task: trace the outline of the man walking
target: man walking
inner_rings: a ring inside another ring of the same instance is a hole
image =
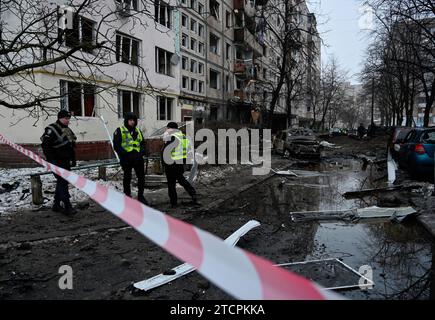
[[[182,132],[178,129],[178,125],[174,121],[167,124],[167,129],[165,133],[165,144],[163,150],[163,162],[167,179],[168,187],[168,194],[172,208],[177,207],[177,200],[176,183],[178,182],[188,193],[192,199],[192,204],[198,204],[196,191],[191,184],[187,181],[183,175],[190,142]]]
[[[144,196],[145,182],[144,160],[143,157],[145,154],[145,142],[142,133],[137,127],[138,119],[136,115],[130,112],[124,116],[124,126],[117,128],[114,134],[113,142],[115,151],[118,155],[120,159],[120,163],[124,173],[123,182],[124,193],[131,198],[131,187],[132,171],[134,168],[138,181],[138,200],[144,204],[149,205]]]
[[[58,114],[58,120],[54,123],[45,128],[44,134],[41,138],[42,142],[42,148],[47,161],[59,167],[69,170],[76,166],[75,145],[77,139],[72,130],[68,126],[70,122],[71,114],[65,110],[61,110]],[[56,212],[61,212],[71,216],[76,213],[70,201],[70,196],[68,188],[68,182],[58,175],[54,174],[56,180],[56,185],[53,208],[51,209]],[[63,207],[61,206],[61,202],[63,202]]]

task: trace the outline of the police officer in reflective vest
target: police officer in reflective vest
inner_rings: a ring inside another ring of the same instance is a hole
[[[77,139],[72,130],[68,126],[70,121],[71,115],[67,110],[61,110],[58,114],[58,120],[54,123],[45,128],[44,134],[41,138],[43,151],[47,161],[59,167],[69,170],[76,165],[75,146]],[[57,181],[54,198],[54,202],[52,210],[56,212],[61,212],[70,215],[75,214],[76,210],[72,206],[70,200],[70,195],[68,189],[68,182],[59,176],[58,175],[54,175]],[[63,202],[63,207],[61,206],[61,202]]]
[[[131,187],[132,171],[134,168],[138,181],[138,200],[144,204],[148,204],[144,196],[145,180],[144,161],[143,157],[145,156],[145,141],[141,132],[137,126],[138,119],[136,115],[130,112],[124,116],[124,126],[117,128],[114,134],[114,148],[120,159],[120,163],[124,173],[123,182],[123,188],[126,195],[131,197]]]
[[[178,125],[174,122],[170,122],[167,126],[167,130],[165,133],[166,139],[164,136],[165,144],[163,151],[163,161],[168,184],[168,194],[170,199],[171,205],[173,208],[177,207],[177,198],[176,185],[177,181],[188,193],[192,199],[192,204],[198,204],[196,191],[183,175],[184,171],[184,165],[186,161],[190,143],[184,134],[178,130]]]

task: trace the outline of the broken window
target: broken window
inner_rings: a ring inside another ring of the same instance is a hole
[[[204,27],[203,25],[198,23],[198,34],[200,37],[204,37]]]
[[[227,43],[226,44],[226,60],[230,60],[231,54],[231,45]]]
[[[184,56],[182,58],[182,69],[184,70],[188,70],[188,58]]]
[[[70,111],[74,116],[81,116],[90,117],[94,116],[95,100],[95,86],[88,84],[83,84],[69,81],[61,80],[60,83],[61,105],[61,109]]]
[[[139,65],[139,50],[140,42],[139,40],[125,35],[117,32],[116,39],[116,61],[134,65]]]
[[[188,36],[186,34],[182,34],[182,46],[187,48]]]
[[[209,5],[210,11],[210,15],[214,17],[215,19],[219,20],[219,16],[220,6],[219,2],[216,0],[210,0]]]
[[[160,96],[158,97],[157,98],[157,120],[172,120],[172,112],[173,100],[175,99],[164,97],[165,96]]]
[[[220,74],[219,72],[212,69],[210,69],[210,88],[217,89],[219,89],[219,80]]]
[[[197,80],[195,79],[191,79],[190,90],[196,92],[197,90]]]
[[[197,73],[197,63],[196,61],[192,59],[191,62],[190,68],[190,72],[195,73]]]
[[[125,4],[124,6],[130,10],[132,9],[136,11],[138,10],[138,0],[114,0],[119,3],[119,5]]]
[[[59,29],[59,38],[66,46],[71,47],[83,46],[82,50],[88,52],[92,52],[94,45],[95,47],[95,34],[94,36],[95,23],[91,20],[85,18],[77,14],[74,14],[73,19],[73,28],[64,30]]]
[[[219,44],[220,40],[217,36],[210,32],[210,52],[215,54],[218,55],[219,55]]]
[[[203,54],[204,54],[204,44],[201,42],[199,42],[198,47],[198,53]]]
[[[156,55],[156,72],[162,74],[169,75],[167,76],[172,76],[172,70],[171,63],[172,53],[169,52],[160,48],[156,47],[155,53]]]
[[[226,28],[231,28],[231,13],[228,11],[226,11]]]
[[[155,21],[162,25],[166,26],[167,28],[171,28],[171,22],[172,10],[171,6],[164,2],[160,0],[155,0],[154,4],[155,10],[155,18],[154,16]]]
[[[189,78],[184,76],[182,78],[182,88],[184,89],[188,89],[188,86]]]
[[[118,116],[119,118],[123,118],[127,112],[132,112],[140,118],[143,116],[140,113],[139,103],[140,99],[140,93],[124,90],[118,90]]]

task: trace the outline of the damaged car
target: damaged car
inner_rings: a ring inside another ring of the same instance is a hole
[[[313,157],[318,158],[321,154],[321,148],[320,141],[318,141],[313,131],[309,129],[303,128],[293,128],[287,130],[281,131],[277,134],[273,142],[273,149],[275,153],[280,154],[287,158],[291,156],[296,157]]]

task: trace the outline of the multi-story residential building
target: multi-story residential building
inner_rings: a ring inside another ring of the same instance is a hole
[[[179,10],[178,29],[175,31],[179,33],[181,63],[180,92],[181,120],[186,121],[191,120],[194,116],[197,122],[202,123],[207,116],[208,105],[206,97],[207,87],[207,42],[208,38],[207,31],[207,7],[204,0],[181,0],[179,3]]]
[[[106,40],[111,49],[104,57],[100,57],[98,49],[87,53],[85,48],[80,49],[77,54],[81,59],[89,61],[101,58],[105,64],[97,67],[79,62],[72,67],[63,60],[44,67],[34,68],[27,78],[23,74],[16,84],[20,86],[13,95],[6,94],[6,84],[0,93],[2,99],[14,103],[22,95],[41,92],[58,98],[44,102],[44,109],[50,111],[51,116],[41,113],[37,106],[31,114],[38,115],[38,119],[32,118],[28,110],[15,110],[1,107],[0,132],[13,141],[37,150],[44,127],[55,121],[55,114],[62,108],[75,112],[70,125],[78,138],[78,159],[104,158],[112,156],[109,138],[100,117],[103,117],[111,134],[121,124],[124,112],[133,111],[139,115],[139,126],[146,135],[172,121],[181,121],[181,111],[178,107],[178,97],[180,93],[180,69],[176,64],[176,43],[173,28],[173,7],[175,0],[158,1],[154,3],[135,0],[106,0],[91,3],[97,7],[83,9],[80,14],[75,14],[71,28],[60,34],[60,48],[64,50],[79,44]],[[6,27],[20,24],[13,15],[8,15],[2,9],[2,43],[6,43],[20,28]],[[0,162],[15,162],[15,152],[0,144]],[[56,10],[56,2],[50,1],[38,1],[35,5]],[[52,29],[46,32],[58,33],[58,24],[54,23]],[[144,3],[148,3],[149,8],[140,8]],[[33,55],[28,59],[39,59]],[[2,85],[7,79],[2,78]],[[151,15],[145,12],[156,13]]]
[[[277,84],[280,55],[274,34],[266,31],[264,9],[272,0],[160,0],[143,2],[138,0],[107,0],[90,2],[98,9],[87,8],[73,18],[72,28],[66,30],[59,39],[63,49],[84,43],[92,43],[104,40],[111,49],[103,55],[97,50],[88,53],[84,47],[78,51],[83,61],[93,61],[98,58],[105,62],[104,66],[93,67],[79,62],[75,70],[63,60],[51,65],[35,68],[28,81],[22,83],[23,92],[39,92],[59,98],[44,101],[44,110],[51,110],[49,117],[31,118],[28,111],[1,108],[0,125],[3,133],[12,140],[38,150],[39,139],[45,126],[53,122],[58,109],[63,108],[74,112],[71,126],[79,138],[78,151],[80,159],[111,157],[112,152],[102,118],[111,134],[122,122],[123,113],[133,111],[139,115],[139,126],[146,136],[171,121],[186,121],[194,118],[199,124],[208,121],[220,121],[230,123],[250,123],[251,111],[256,107],[266,112],[271,98],[272,87],[259,87],[257,83],[267,81],[273,86]],[[303,81],[307,87],[315,84],[318,73],[317,62],[319,58],[319,40],[314,36],[307,40],[307,75]],[[275,111],[275,128],[287,127],[287,104],[286,87],[284,84]],[[294,100],[294,117],[309,117],[309,108]],[[11,162],[10,149],[0,145],[0,162]],[[15,19],[2,13],[2,26],[20,23]],[[285,22],[277,15],[272,15],[273,25],[279,30]],[[62,1],[38,1],[39,6],[50,6],[63,5]],[[306,13],[308,28],[315,28],[315,18]],[[49,32],[57,34],[59,26],[55,23]],[[2,32],[2,42],[14,35]],[[4,100],[13,98],[3,90],[1,94]],[[279,7],[284,2],[275,0]],[[32,114],[39,114],[37,107]],[[148,8],[140,8],[145,2]]]

